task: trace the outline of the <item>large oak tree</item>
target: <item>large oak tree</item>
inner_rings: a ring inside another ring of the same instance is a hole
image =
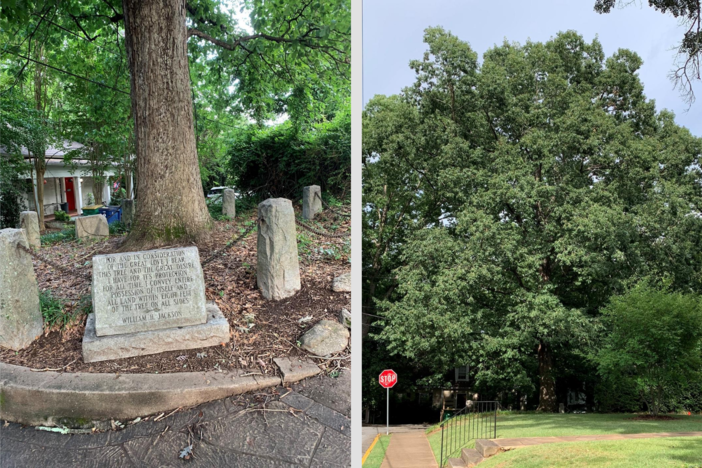
[[[348,1],[313,0],[264,2],[259,0],[235,2],[235,6],[250,12],[251,28],[239,24],[234,15],[214,0],[151,0],[147,1],[125,0],[120,4],[111,0],[48,0],[32,2],[3,2],[0,20],[7,29],[27,28],[30,32],[28,44],[42,42],[41,28],[58,27],[76,33],[91,41],[107,38],[118,43],[123,40],[129,65],[131,106],[135,135],[138,205],[136,222],[123,249],[135,249],[168,243],[176,239],[194,240],[207,233],[210,221],[201,184],[193,122],[193,97],[189,59],[208,63],[207,76],[194,76],[201,80],[218,80],[217,101],[222,112],[247,112],[257,120],[301,107],[301,103],[315,100],[305,88],[309,83],[348,79],[350,60],[350,6]]]
[[[562,33],[546,43],[504,44],[486,52],[481,65],[469,45],[440,28],[429,28],[424,35],[428,50],[423,59],[411,62],[417,81],[398,96],[372,98],[364,114],[364,232],[365,311],[383,317],[371,331],[390,353],[399,354],[441,375],[457,366],[470,364],[478,386],[528,394],[536,383],[541,411],[557,411],[556,378],[586,352],[596,334],[599,309],[614,294],[624,291],[637,277],[669,275],[678,289],[699,291],[702,286],[700,248],[702,228],[699,157],[702,152],[702,141],[676,125],[670,112],[656,112],[636,73],[642,62],[636,54],[623,49],[606,58],[598,41],[587,43],[575,32]]]

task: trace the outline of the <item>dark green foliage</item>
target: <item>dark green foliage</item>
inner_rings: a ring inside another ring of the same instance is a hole
[[[207,205],[211,217],[215,220],[221,221],[230,219],[229,217],[222,214],[222,202],[218,203],[212,203]]]
[[[75,228],[69,228],[58,232],[54,232],[42,235],[40,239],[42,245],[49,245],[62,242],[71,241],[75,240]]]
[[[702,302],[698,296],[659,290],[643,282],[624,295],[614,297],[603,310],[603,320],[606,325],[607,335],[602,346],[595,355],[594,359],[598,366],[600,374],[607,380],[635,389],[639,400],[645,403],[649,412],[657,415],[662,410],[671,410],[680,402],[700,392],[690,393],[692,382],[697,384],[697,389],[702,388]]]
[[[125,189],[121,187],[118,191],[112,194],[109,204],[112,206],[120,206],[123,199],[127,198],[127,194]]]
[[[437,378],[455,366],[469,364],[476,388],[531,393],[536,385],[547,411],[557,410],[557,393],[564,395],[563,383],[587,383],[591,391],[597,380],[587,358],[601,336],[600,309],[643,277],[668,278],[674,291],[702,291],[702,225],[699,157],[702,152],[702,140],[677,125],[671,112],[658,112],[645,95],[637,71],[643,60],[626,49],[606,57],[598,40],[588,43],[574,31],[562,33],[545,43],[505,43],[486,51],[481,64],[469,45],[439,27],[424,32],[429,52],[409,65],[416,71],[416,82],[395,97],[376,96],[366,106],[363,117],[363,311],[386,317],[382,331],[374,331],[388,352],[433,369]]]
[[[44,129],[38,120],[35,112],[31,110],[24,99],[15,92],[0,93],[0,145],[2,149],[0,156],[0,229],[19,227],[19,213],[27,208],[22,195],[30,189],[23,177],[29,173],[30,165],[25,162],[21,152],[21,147],[32,147],[33,141],[37,139]]]
[[[20,214],[26,207],[24,200],[22,196],[26,189],[26,185],[24,181],[20,179],[16,170],[7,160],[0,160],[0,229],[11,228],[16,228],[19,226]],[[1,159],[5,156],[0,156]]]
[[[257,209],[257,206],[263,199],[256,195],[245,195],[237,197],[236,202],[236,211],[237,217],[247,218],[251,211]],[[220,221],[232,219],[222,214],[222,202],[221,198],[216,201],[207,204],[210,215],[213,219]]]
[[[54,216],[55,220],[63,222],[70,222],[70,216],[65,212],[61,210],[55,210],[54,212]]]
[[[338,197],[345,198],[350,192],[350,110],[347,105],[332,121],[313,125],[307,129],[302,129],[291,122],[286,122],[273,128],[262,128],[252,125],[243,129],[234,137],[229,151],[232,174],[238,189],[242,192],[254,193],[263,198],[278,197],[297,199],[302,196],[302,187],[309,185],[320,185],[323,192],[330,192]]]
[[[128,233],[130,231],[129,226],[128,226],[124,223],[122,221],[118,221],[108,225],[110,235],[120,235]]]

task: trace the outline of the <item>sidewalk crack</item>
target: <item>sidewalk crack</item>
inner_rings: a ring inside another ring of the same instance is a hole
[[[326,426],[322,425],[323,430],[322,431],[317,441],[310,457],[309,463],[307,464],[307,468],[310,468],[311,466],[317,451],[321,443],[321,441],[326,431]]]

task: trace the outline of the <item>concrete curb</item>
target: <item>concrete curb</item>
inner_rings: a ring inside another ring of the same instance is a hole
[[[27,425],[90,427],[94,421],[110,419],[129,419],[193,406],[234,395],[283,384],[281,377],[275,376],[249,375],[246,371],[222,372],[196,372],[161,374],[116,374],[35,372],[25,367],[0,363],[0,419]],[[295,382],[310,376],[309,365],[303,372],[297,372],[293,369],[286,369],[285,383]]]

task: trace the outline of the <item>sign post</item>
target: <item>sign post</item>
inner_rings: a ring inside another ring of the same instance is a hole
[[[386,430],[386,435],[390,434],[389,433],[389,389],[395,386],[397,382],[397,374],[392,370],[384,370],[379,376],[379,384],[384,388],[386,388],[387,392]]]

